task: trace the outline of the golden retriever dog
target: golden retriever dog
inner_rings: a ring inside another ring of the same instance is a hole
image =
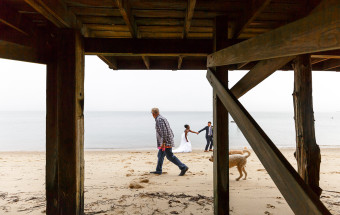
[[[247,162],[247,158],[249,157],[251,153],[249,150],[245,149],[243,150],[246,154],[247,152],[247,155],[239,154],[235,154],[229,155],[229,168],[231,168],[235,166],[237,166],[238,172],[239,170],[240,175],[237,179],[236,177],[236,181],[239,181],[242,176],[244,171],[245,176],[243,180],[246,180],[247,176],[247,173],[245,169],[245,166]],[[213,155],[209,159],[212,163],[214,160],[214,159]]]
[[[244,149],[242,150],[231,150],[229,151],[229,155],[235,154],[239,154],[243,155],[244,153],[248,151],[249,152],[247,148],[248,147],[244,147]]]

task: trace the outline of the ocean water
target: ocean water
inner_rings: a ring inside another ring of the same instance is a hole
[[[156,145],[155,122],[150,112],[85,112],[85,149],[90,150],[115,149],[154,149]],[[41,151],[45,150],[45,112],[0,112],[0,151]],[[295,146],[295,133],[293,113],[279,112],[255,112],[250,113],[275,144],[279,148]],[[317,142],[321,147],[340,147],[340,112],[333,112],[331,113],[315,113],[316,136]],[[212,121],[212,112],[164,112],[161,114],[167,118],[172,128],[175,135],[175,144],[179,145],[181,136],[184,130],[184,124],[189,124],[192,130],[197,131],[201,129],[206,125],[208,121]],[[249,147],[248,143],[232,118],[230,118],[230,147],[233,148]],[[206,143],[204,132],[198,135],[194,134],[188,135],[194,149],[204,149]]]

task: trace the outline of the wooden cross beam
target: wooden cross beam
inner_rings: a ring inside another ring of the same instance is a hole
[[[0,22],[1,22],[24,35],[28,36],[33,35],[33,28],[34,30],[33,24],[23,17],[22,18],[22,14],[20,14],[15,10],[9,6],[3,1],[0,1]]]
[[[322,69],[323,70],[330,70],[335,69],[339,67],[340,67],[340,59],[330,59],[328,60],[323,62]]]
[[[70,11],[64,1],[48,0],[26,0],[24,1],[28,4],[47,19],[48,20],[53,23],[56,27],[61,28],[70,28],[79,29],[84,36],[89,36],[90,32],[87,27],[83,25],[81,21],[77,19],[76,15]]]
[[[142,58],[146,68],[149,69],[150,69],[150,60],[148,56],[144,56],[143,54]]]
[[[47,59],[44,58],[44,56],[40,55],[38,50],[36,48],[19,45],[17,44],[4,41],[0,41],[0,58],[29,62],[36,63],[41,63],[43,64],[47,62]]]
[[[311,62],[312,65],[322,62],[329,59],[325,58],[314,58]]]
[[[117,61],[115,57],[109,56],[98,55],[98,57],[108,65],[110,69],[116,70],[118,69],[117,65]]]
[[[178,59],[178,67],[177,65],[178,70],[180,70],[182,66],[184,56],[183,58],[183,56],[179,56]]]
[[[188,2],[186,14],[184,23],[184,27],[183,38],[187,38],[190,28],[191,24],[191,21],[194,13],[196,2],[196,0],[188,0]]]
[[[36,42],[35,38],[30,37],[17,31],[18,30],[10,29],[0,29],[0,40],[13,43],[20,45],[31,47],[33,47],[36,43]]]
[[[283,58],[273,59],[261,61],[254,66],[248,73],[231,88],[231,91],[233,94],[237,99],[239,98],[256,86],[272,74],[277,70],[281,68],[289,62],[295,58],[293,57],[281,57]]]
[[[120,56],[129,55],[146,55],[151,56],[155,55],[172,56],[184,55],[199,56],[205,56],[212,52],[212,40],[202,39],[132,39],[126,38],[122,39],[104,38],[85,38],[85,50],[86,54],[91,55],[122,55]]]
[[[138,36],[138,31],[136,23],[133,16],[131,12],[131,9],[129,4],[127,0],[115,0],[115,3],[117,7],[118,7],[123,18],[127,26],[128,27],[131,34],[131,38],[132,36],[133,38]]]
[[[272,1],[270,0],[249,0],[249,1],[246,8],[244,9],[244,13],[240,18],[240,22],[235,24],[237,25],[234,27],[234,31],[232,37],[232,38],[237,39],[243,31],[245,29],[249,26],[252,22],[266,7]]]
[[[25,0],[26,4],[27,3],[33,8],[56,26],[60,28],[67,27],[67,28],[71,28],[77,26],[77,22],[76,17],[73,13],[69,11],[66,5],[63,1],[49,0]]]
[[[248,62],[244,62],[246,63],[241,63],[237,65],[237,69],[241,69],[248,64],[250,63]]]
[[[331,214],[328,210],[322,203],[316,195],[306,184],[274,144],[260,127],[242,105],[233,95],[229,90],[224,88],[220,82],[208,68],[207,78],[210,83],[224,105],[242,132],[263,165],[284,197],[295,214],[304,214],[327,215]]]
[[[216,52],[208,56],[207,66],[211,67],[235,64],[251,61],[255,61],[288,56],[292,56],[307,53],[331,50],[340,49],[340,34],[338,30],[340,27],[340,1],[332,0],[325,0],[322,8],[320,8],[313,13],[304,18],[279,28],[237,44]]]

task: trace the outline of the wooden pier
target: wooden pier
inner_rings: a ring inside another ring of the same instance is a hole
[[[312,90],[312,71],[340,71],[340,2],[336,0],[203,0],[102,0],[0,0],[0,58],[43,64],[47,64],[46,173],[46,184],[47,214],[84,215],[84,67],[85,55],[96,55],[113,70],[133,69],[138,70],[207,70],[207,78],[213,88],[214,130],[215,135],[214,148],[214,214],[229,214],[229,186],[228,153],[229,147],[228,124],[228,114],[231,115],[291,208],[295,214],[331,214],[319,199],[322,191],[319,185],[321,154],[315,138]],[[294,90],[293,95],[296,132],[296,157],[298,165],[297,173],[278,149],[238,100],[242,96],[255,87],[277,70],[294,70]],[[230,90],[228,84],[228,73],[241,69],[250,71],[236,84]]]

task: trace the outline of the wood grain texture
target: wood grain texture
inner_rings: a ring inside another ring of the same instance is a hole
[[[57,214],[69,214],[80,215],[84,213],[84,159],[83,155],[84,133],[84,117],[83,113],[84,107],[84,58],[83,39],[78,31],[65,29],[59,32],[58,55],[57,61],[58,65],[59,92],[58,97],[58,136],[59,140],[58,149],[58,201],[59,210]]]
[[[233,96],[231,92],[224,87],[210,70],[208,68],[207,78],[228,111],[245,137],[274,182],[289,205],[295,214],[313,214],[326,215],[331,214],[321,202],[318,197],[302,179],[299,175],[260,127],[237,99]]]
[[[47,19],[52,22],[55,26],[60,27],[66,27],[71,28],[77,26],[77,23],[76,16],[68,10],[66,4],[63,3],[63,1],[49,0],[26,0],[24,1],[28,4]]]
[[[115,0],[115,3],[117,7],[118,7],[123,18],[130,31],[132,37],[137,37],[138,35],[138,30],[135,22],[134,17],[132,14],[129,2],[127,1],[129,0]]]
[[[184,25],[183,38],[185,38],[187,37],[190,30],[191,24],[192,19],[194,14],[196,2],[196,0],[189,0],[187,1],[188,3],[186,11],[185,20]]]
[[[244,76],[231,88],[231,91],[236,98],[238,99],[260,83],[272,74],[277,70],[281,68],[295,58],[293,57],[284,57],[280,58],[261,61],[254,67]]]
[[[214,215],[220,215],[229,213],[229,165],[228,167],[229,159],[229,115],[227,110],[222,103],[220,98],[215,90],[213,92],[213,117],[214,135],[213,139],[214,149],[213,180],[214,192]],[[214,33],[214,51],[222,49],[224,46],[224,41],[228,40],[228,17],[224,16],[220,16],[215,18]],[[228,70],[222,67],[217,67],[214,72],[215,76],[219,79],[224,88],[228,88]]]
[[[46,191],[46,214],[51,215],[57,215],[59,206],[58,195],[58,131],[58,89],[58,66],[56,60],[47,62],[47,71],[46,94],[46,185],[45,183]]]
[[[40,53],[36,48],[24,46],[9,42],[1,41],[0,42],[0,58],[22,61],[26,62],[39,63],[43,64],[47,62],[46,56],[40,54]]]
[[[178,64],[177,69],[180,70],[182,66],[184,56],[183,58],[183,56],[179,56],[178,59]]]
[[[146,69],[150,69],[150,58],[147,56],[142,56],[143,61],[145,65]]]
[[[253,20],[255,20],[258,15],[268,6],[271,1],[272,0],[251,0],[244,10],[244,12],[242,16],[241,16],[239,20],[240,20],[236,25],[234,29],[234,31],[232,37],[233,38],[237,39],[244,30],[251,24]]]
[[[214,53],[208,56],[207,66],[210,67],[234,64],[245,62],[297,55],[307,53],[339,49],[340,47],[340,1],[325,0],[328,2],[327,6],[299,20],[279,28],[224,49]]]
[[[108,65],[110,69],[116,70],[118,69],[117,62],[116,58],[112,56],[108,56],[98,55],[98,57]]]
[[[319,186],[320,174],[320,168],[321,158],[320,149],[316,142],[315,133],[312,88],[312,71],[310,54],[297,56],[293,64],[294,70],[294,90],[293,94],[295,127],[296,135],[296,155],[298,167],[298,172],[301,177],[319,197],[321,194],[322,190]]]

